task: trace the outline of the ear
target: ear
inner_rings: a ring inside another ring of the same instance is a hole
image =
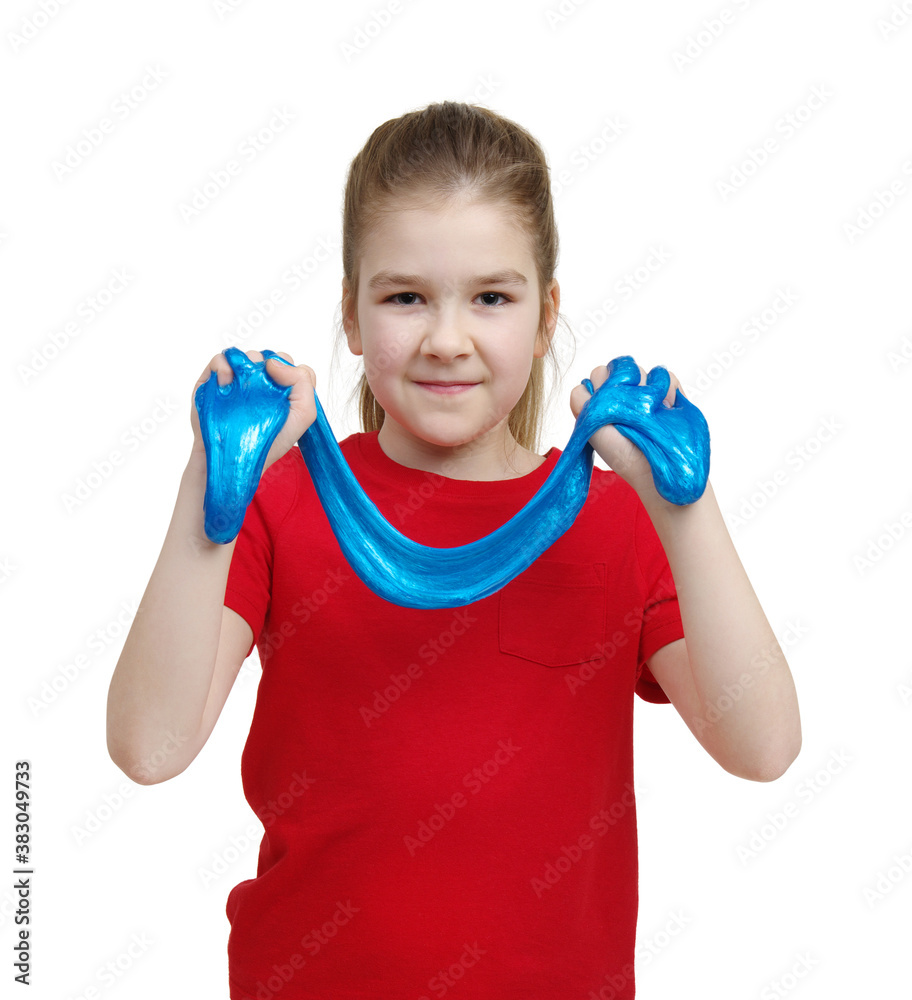
[[[342,299],[341,303],[342,321],[350,351],[355,355],[363,354],[360,331],[358,325],[354,298],[351,294],[350,286],[347,278],[343,277],[342,284]]]
[[[547,288],[545,299],[545,322],[544,329],[537,337],[533,354],[537,358],[544,357],[547,353],[554,335],[559,315],[560,299],[560,288],[557,279],[552,279]]]

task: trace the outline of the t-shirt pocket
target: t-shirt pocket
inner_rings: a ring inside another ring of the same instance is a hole
[[[560,667],[583,663],[602,655],[599,646],[606,638],[607,563],[569,563],[539,559],[501,590],[499,613],[499,648],[502,653],[513,655],[547,666]]]

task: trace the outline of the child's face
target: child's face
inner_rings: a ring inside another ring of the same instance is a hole
[[[551,283],[546,335],[537,337],[542,299],[527,235],[517,228],[508,208],[459,199],[439,208],[417,199],[384,215],[377,229],[368,240],[361,261],[356,313],[343,303],[344,324],[352,352],[363,355],[368,382],[385,415],[382,433],[388,442],[395,435],[400,445],[454,447],[490,434],[496,441],[508,434],[506,419],[527,385],[533,358],[543,356],[557,320],[559,300],[557,281]]]

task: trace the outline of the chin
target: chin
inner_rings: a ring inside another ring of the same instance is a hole
[[[429,445],[442,448],[454,448],[468,444],[482,436],[486,432],[486,428],[480,427],[467,427],[461,422],[451,421],[444,424],[436,423],[432,425],[404,425],[404,429],[412,436]]]

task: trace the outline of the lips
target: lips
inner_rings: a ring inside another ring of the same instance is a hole
[[[415,380],[415,384],[420,387],[429,391],[438,393],[449,394],[466,391],[480,383],[474,382],[446,381],[425,381]]]

